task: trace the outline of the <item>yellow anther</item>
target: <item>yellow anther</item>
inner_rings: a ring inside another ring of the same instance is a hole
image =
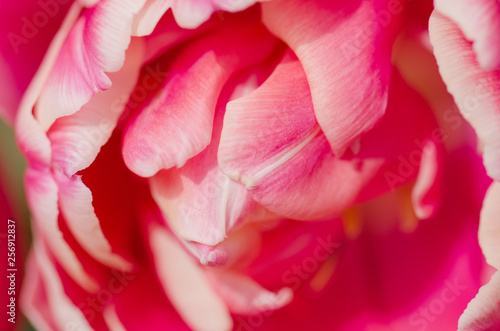
[[[343,215],[342,219],[346,236],[350,239],[354,239],[358,237],[361,232],[362,228],[362,221],[359,209],[358,207],[353,207],[346,210]]]
[[[315,274],[310,283],[310,287],[315,291],[319,292],[323,290],[333,275],[335,269],[337,264],[337,257],[334,252],[334,255],[330,256],[320,267],[317,273]]]
[[[414,211],[411,199],[411,187],[406,187],[401,189],[399,196],[400,202],[399,216],[400,222],[400,229],[402,232],[409,233],[415,231],[418,225],[418,220]]]

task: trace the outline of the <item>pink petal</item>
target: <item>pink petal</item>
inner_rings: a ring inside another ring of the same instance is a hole
[[[305,75],[299,62],[289,52],[267,81],[255,91],[247,96],[228,103],[218,156],[221,169],[232,178],[243,183],[256,201],[272,212],[290,218],[303,220],[332,217],[357,201],[372,197],[395,187],[386,174],[398,177],[397,186],[416,177],[418,164],[410,165],[408,159],[422,154],[418,139],[429,136],[435,125],[430,109],[402,80],[398,75],[394,75],[391,98],[387,114],[378,126],[361,138],[358,147],[354,146],[350,158],[340,159],[332,154],[328,143],[316,122]],[[427,167],[427,175],[422,177],[419,196],[426,196],[437,173],[432,171],[436,153],[423,160]],[[405,172],[401,174],[403,161],[409,164]],[[392,139],[400,129],[401,140]]]
[[[79,0],[79,1],[83,6],[88,7],[89,7],[89,8],[94,6],[100,1],[102,0]]]
[[[317,120],[335,154],[341,155],[355,140],[374,126],[385,112],[390,79],[392,43],[396,32],[403,6],[389,6],[387,0],[367,1],[339,1],[327,0],[317,1],[285,0],[273,0],[262,4],[264,23],[272,32],[288,44],[298,57],[304,67],[311,90],[312,100]]]
[[[21,101],[16,122],[16,138],[21,149],[30,164],[25,175],[25,182],[27,201],[33,216],[34,231],[40,239],[47,243],[48,248],[57,260],[79,285],[89,291],[96,291],[97,283],[87,273],[71,248],[65,240],[58,225],[58,188],[55,182],[50,169],[51,155],[50,141],[37,121],[33,118],[32,109],[40,93],[66,37],[78,16],[80,9],[79,5],[74,5],[67,14],[61,28],[55,36],[39,69],[30,84]]]
[[[266,331],[283,330],[339,330],[343,331],[374,330],[456,330],[458,318],[480,286],[480,269],[485,264],[477,243],[477,224],[473,221],[479,211],[478,196],[484,195],[484,184],[489,181],[480,168],[481,160],[467,147],[447,154],[443,203],[436,216],[429,222],[421,222],[411,235],[400,231],[397,224],[382,232],[379,225],[388,217],[397,219],[399,204],[385,198],[362,205],[359,211],[366,226],[358,238],[351,240],[343,239],[341,224],[337,219],[326,222],[287,222],[273,230],[266,232],[263,238],[262,254],[244,271],[265,288],[278,288],[284,285],[294,289],[294,300],[287,306],[271,314],[260,317],[235,317],[235,328],[245,330],[251,328],[255,321],[262,321],[262,326],[254,329]],[[326,278],[326,286],[319,291],[311,285],[316,278]],[[334,259],[334,271],[324,269]],[[462,189],[456,189],[457,180]]]
[[[207,0],[188,0],[184,1],[166,0],[147,0],[144,6],[134,19],[133,30],[133,36],[143,36],[151,34],[162,17],[164,17],[168,9],[172,8],[174,17],[177,20],[176,27],[180,26],[183,30],[197,28],[203,23],[210,19],[213,12],[220,10],[232,12],[243,11],[259,0]],[[223,21],[225,18],[221,12],[218,21]]]
[[[250,220],[254,217],[260,217],[262,213],[260,209],[243,186],[231,180],[219,169],[217,159],[217,150],[220,138],[224,113],[226,104],[229,100],[240,97],[256,88],[263,75],[253,71],[237,77],[229,82],[219,98],[211,143],[203,152],[189,160],[181,169],[162,170],[150,179],[151,190],[153,197],[160,208],[165,219],[177,235],[187,241],[192,241],[204,245],[213,246],[223,241],[230,232],[245,222]],[[200,258],[200,254],[193,253]]]
[[[99,221],[99,226],[112,249],[114,253],[133,263],[140,264],[145,253],[142,241],[136,241],[139,224],[138,220],[142,219],[142,213],[145,206],[154,204],[151,197],[147,181],[134,175],[126,167],[121,157],[121,144],[122,130],[116,129],[110,139],[103,147],[94,161],[90,166],[78,173],[85,186],[89,189],[92,195],[91,206]]]
[[[141,63],[141,44],[135,43],[127,53],[128,57],[125,66],[119,73],[113,74],[111,78],[120,81],[109,90],[98,95],[78,113],[58,120],[49,132],[53,150],[53,161],[47,161],[47,156],[43,157],[45,163],[53,162],[59,187],[58,195],[61,208],[69,227],[79,243],[97,260],[119,269],[129,269],[131,264],[112,252],[109,244],[103,234],[92,206],[92,195],[88,189],[74,173],[89,165],[94,159],[100,148],[108,139],[125,105],[115,105],[117,99],[130,93],[135,83]],[[43,133],[39,133],[38,143],[45,142],[46,138]],[[56,222],[58,213],[50,217]],[[34,132],[39,131],[40,127],[35,127]],[[48,169],[50,165],[46,164],[42,166]],[[47,171],[46,176],[52,176]],[[27,185],[34,185],[30,181]],[[47,149],[44,145],[42,151]],[[63,170],[64,174],[58,171]]]
[[[139,1],[133,1],[103,0],[95,7],[86,11],[74,25],[59,54],[55,65],[48,79],[35,109],[35,113],[43,128],[47,130],[57,118],[75,113],[98,92],[108,89],[112,84],[105,72],[119,71],[125,61],[125,52],[130,42],[133,17],[141,8],[145,0]]]
[[[41,326],[46,326],[53,325],[48,329],[61,330],[65,330],[71,328],[88,331],[92,330],[80,309],[76,307],[64,291],[63,285],[52,261],[47,254],[45,245],[38,241],[35,245],[32,258],[36,261],[31,262],[30,267],[39,270],[29,270],[36,276],[38,274],[39,279],[34,279],[45,293],[47,309],[43,315],[38,309],[40,309],[40,303],[30,307],[30,304],[34,304],[34,298],[24,298],[23,303],[33,315],[34,322],[41,322]]]
[[[272,206],[264,196],[284,198],[277,203],[286,203],[286,209],[304,209],[304,212],[294,216],[305,218],[310,210],[316,211],[317,206],[308,201],[305,204],[287,189],[294,182],[293,177],[301,177],[301,172],[307,172],[311,165],[315,165],[319,156],[308,158],[300,157],[301,161],[310,162],[309,167],[304,165],[291,169],[286,165],[300,156],[311,141],[317,147],[316,154],[322,156],[328,151],[320,149],[326,145],[321,144],[321,131],[315,120],[307,82],[299,62],[293,59],[294,55],[289,53],[267,81],[251,94],[228,103],[218,154],[219,166],[232,178],[240,181],[253,193],[258,192],[260,200],[267,208],[282,215],[289,216],[282,207]],[[272,190],[272,194],[263,191],[263,185]],[[271,183],[267,183],[272,175]],[[286,166],[287,170],[279,169]]]
[[[160,57],[170,50],[184,42],[207,31],[220,23],[212,20],[203,25],[199,29],[189,30],[183,29],[178,26],[173,17],[171,12],[166,12],[162,17],[154,31],[150,34],[144,37],[143,38],[146,44],[146,53],[145,64]],[[142,27],[142,25],[150,24],[149,20],[144,19],[136,23],[141,25],[136,27],[136,29],[145,29],[148,27]],[[151,14],[154,15],[153,11]],[[135,32],[139,33],[140,31]]]
[[[255,204],[244,187],[237,183],[232,181],[214,166],[208,168],[196,160],[187,164],[181,171],[174,170],[161,172],[151,179],[151,188],[153,196],[165,217],[178,236],[186,240],[213,246],[224,240],[230,230],[248,219],[251,211],[255,208]]]
[[[500,3],[496,0],[434,0],[435,9],[440,13],[453,21],[457,24],[466,38],[473,43],[473,48],[477,57],[477,61],[483,69],[488,70],[500,69],[500,34],[497,32],[500,31]]]
[[[188,249],[199,259],[201,264],[209,266],[220,266],[231,267],[234,263],[243,264],[257,255],[260,249],[261,236],[259,231],[247,226],[232,233],[220,243],[214,246],[205,245],[195,242],[190,242],[188,245]]]
[[[249,315],[270,312],[281,308],[288,304],[293,298],[293,291],[289,288],[285,287],[281,289],[276,293],[271,292],[265,289],[249,277],[245,275],[230,271],[218,271],[214,269],[210,269],[206,271],[212,284],[217,292],[223,299],[232,313],[237,314]]]
[[[436,179],[441,177],[441,170],[442,160],[440,160],[441,153],[439,151],[440,147],[433,140],[429,140],[424,143],[422,150],[421,159],[418,176],[412,189],[412,193],[411,197],[412,201],[413,209],[418,219],[427,219],[433,216],[437,211],[441,195],[442,185],[441,181]]]
[[[82,181],[80,177],[75,175],[69,178],[62,174],[56,174],[56,178],[59,188],[59,199],[58,203],[65,220],[70,230],[82,247],[94,258],[98,261],[115,269],[129,271],[132,269],[132,264],[113,252],[111,246],[102,231],[99,220],[96,215],[92,203],[92,194]]]
[[[431,39],[441,75],[462,114],[471,124],[484,145],[484,164],[490,177],[500,181],[500,133],[498,129],[500,125],[500,71],[487,72],[481,68],[477,62],[471,43],[466,40],[458,26],[450,20],[435,11],[431,16],[429,26]]]
[[[31,166],[37,169],[47,167],[50,163],[51,153],[50,142],[40,124],[33,116],[33,108],[44,86],[45,82],[48,77],[67,36],[78,17],[81,8],[77,5],[73,5],[66,16],[61,27],[56,34],[50,45],[48,50],[33,79],[27,89],[20,103],[18,114],[15,125],[16,139],[21,150],[27,159]]]
[[[179,54],[169,70],[169,76],[159,93],[141,111],[136,120],[132,122],[125,135],[123,151],[124,159],[128,167],[137,174],[144,177],[151,177],[161,169],[183,166],[188,159],[198,154],[210,143],[215,107],[222,87],[235,71],[263,60],[273,48],[274,40],[264,28],[251,21],[248,25],[242,22],[239,26],[230,26],[192,44],[185,51]],[[257,54],[253,49],[260,49]]]
[[[52,161],[65,175],[70,176],[87,167],[94,161],[101,148],[108,140],[125,108],[125,104],[129,97],[137,81],[142,64],[143,50],[144,44],[139,40],[134,40],[127,51],[124,65],[118,72],[109,74],[109,78],[113,84],[109,89],[96,95],[76,113],[58,119],[47,133],[52,145]]]
[[[61,231],[58,225],[58,187],[51,174],[46,171],[41,171],[28,168],[25,177],[26,192],[28,205],[32,214],[35,234],[41,238],[39,240],[46,241],[49,249],[54,254],[58,261],[80,286],[89,291],[95,291],[97,287],[96,283],[87,273],[71,248],[65,240]]]
[[[213,290],[201,268],[182,248],[178,242],[165,229],[158,225],[151,225],[149,229],[149,240],[154,258],[154,262],[162,285],[170,300],[184,320],[194,331],[218,331],[231,330],[232,326],[232,321],[226,307],[222,301]]]
[[[132,35],[137,36],[145,36],[151,34],[159,21],[165,13],[170,7],[170,1],[162,0],[146,0],[145,4],[134,18],[133,27],[133,31]]]
[[[219,10],[234,12],[241,11],[255,4],[258,0],[190,0],[180,1],[170,0],[168,5],[172,10],[177,23],[183,28],[195,28],[210,18],[213,13]]]
[[[106,325],[110,328],[110,330],[122,331],[126,331],[125,327],[118,316],[114,305],[109,305],[104,309],[103,313],[103,317],[106,321]]]
[[[489,283],[480,288],[478,293],[474,299],[468,304],[467,308],[459,319],[458,326],[458,331],[494,331],[500,329],[500,273],[497,271],[492,277]]]
[[[500,183],[496,182],[493,182],[488,190],[483,203],[483,207],[481,211],[481,216],[479,230],[479,242],[486,259],[487,263],[500,270]]]
[[[20,306],[26,316],[32,324],[37,326],[38,329],[42,331],[55,330],[55,325],[48,308],[47,299],[48,301],[47,295],[40,272],[35,259],[34,252],[31,252],[27,259],[26,266],[26,277],[24,281],[22,293],[20,300]]]

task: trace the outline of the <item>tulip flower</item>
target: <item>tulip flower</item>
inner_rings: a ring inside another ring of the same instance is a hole
[[[0,46],[0,69],[6,92],[0,99],[0,114],[14,127],[18,146],[28,162],[25,178],[26,195],[32,216],[33,241],[22,296],[22,309],[37,329],[46,330],[132,330],[155,329],[208,331],[235,330],[358,330],[362,329],[433,330],[493,330],[499,326],[498,293],[497,254],[498,146],[499,42],[500,6],[496,0],[413,2],[398,0],[347,1],[333,0],[208,1],[31,0],[23,4],[6,2],[1,13],[12,13],[0,26],[7,38]]]

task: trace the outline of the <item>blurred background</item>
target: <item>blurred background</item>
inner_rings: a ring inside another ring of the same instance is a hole
[[[16,222],[16,260],[18,271],[16,279],[16,296],[18,296],[22,283],[23,271],[21,267],[25,260],[31,240],[30,219],[25,197],[24,193],[23,176],[26,164],[24,159],[17,148],[14,135],[12,128],[0,119],[0,185],[3,189],[5,197],[7,201],[7,205],[0,209],[9,210],[10,217]],[[6,321],[8,315],[2,314],[3,321],[0,322],[0,327],[1,331],[9,331],[13,330],[18,331],[35,330],[21,313],[19,305],[19,297],[17,297],[16,308],[16,321],[15,325]],[[2,226],[0,230],[0,242],[2,247],[6,247],[7,241],[7,218],[2,219]],[[7,295],[7,287],[0,290],[2,303],[9,299]],[[2,273],[6,273],[7,255],[2,256]],[[3,200],[0,203],[5,204]]]

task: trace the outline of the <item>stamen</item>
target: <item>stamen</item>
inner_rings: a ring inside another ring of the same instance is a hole
[[[411,197],[411,190],[409,187],[401,188],[401,192],[398,197],[400,201],[399,217],[400,221],[400,229],[402,232],[409,233],[413,232],[417,227],[418,223],[418,219],[415,213],[412,202]]]
[[[317,292],[322,291],[326,286],[333,275],[337,264],[338,258],[336,255],[332,255],[321,265],[318,271],[311,280],[310,285],[311,289]]]
[[[344,212],[342,219],[346,236],[350,239],[356,239],[360,235],[362,228],[362,221],[359,209],[358,207],[351,207]]]

